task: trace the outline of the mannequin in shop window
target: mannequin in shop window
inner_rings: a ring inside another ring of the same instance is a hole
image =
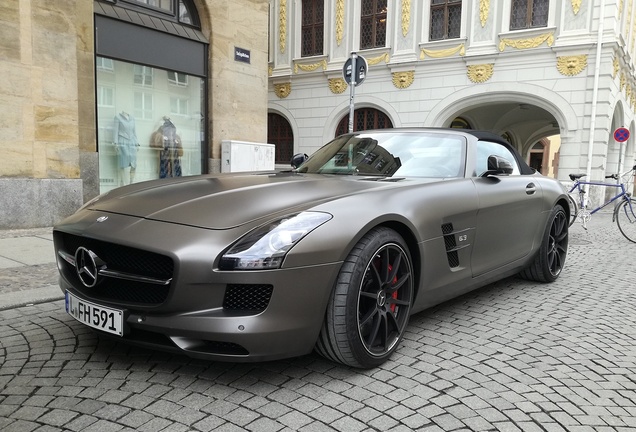
[[[164,116],[162,125],[151,135],[150,147],[161,149],[159,157],[160,161],[159,172],[159,178],[178,177],[182,176],[181,162],[181,158],[183,151],[181,140],[179,136],[176,132],[176,128],[169,117]]]
[[[114,146],[118,161],[118,167],[119,185],[127,185],[134,182],[135,173],[137,161],[137,153],[139,145],[135,129],[135,119],[124,110],[115,116],[114,121]]]

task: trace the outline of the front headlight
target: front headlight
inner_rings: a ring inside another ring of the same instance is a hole
[[[274,269],[280,267],[287,252],[304,237],[316,228],[332,218],[331,214],[316,212],[303,212],[295,215],[286,217],[259,227],[249,233],[234,244],[221,258],[219,264],[219,270],[255,270]]]

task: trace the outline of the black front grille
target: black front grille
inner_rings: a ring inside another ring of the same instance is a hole
[[[265,284],[229,284],[226,289],[223,305],[224,309],[235,311],[243,311],[260,312],[266,309],[270,301],[274,286]]]
[[[81,246],[95,253],[106,265],[108,270],[157,279],[166,280],[173,278],[174,264],[171,258],[157,253],[89,238],[59,232],[55,232],[56,245],[59,250],[74,256],[77,249]],[[96,285],[89,288],[83,285],[77,275],[75,267],[64,261],[63,273],[66,279],[80,292],[89,299],[145,305],[157,305],[162,303],[166,300],[171,286],[157,283],[150,283],[100,276]]]

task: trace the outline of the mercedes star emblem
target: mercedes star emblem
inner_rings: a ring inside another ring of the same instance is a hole
[[[99,270],[105,267],[105,263],[93,252],[83,247],[79,247],[75,253],[75,265],[77,274],[83,285],[89,288],[94,287],[97,283]]]

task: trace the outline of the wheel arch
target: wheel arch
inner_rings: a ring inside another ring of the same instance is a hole
[[[412,265],[414,274],[413,301],[414,304],[418,294],[421,277],[421,264],[422,260],[421,254],[416,237],[410,227],[399,221],[394,220],[390,221],[385,221],[369,229],[370,230],[377,227],[387,227],[397,232],[402,237],[405,242],[411,257]]]

